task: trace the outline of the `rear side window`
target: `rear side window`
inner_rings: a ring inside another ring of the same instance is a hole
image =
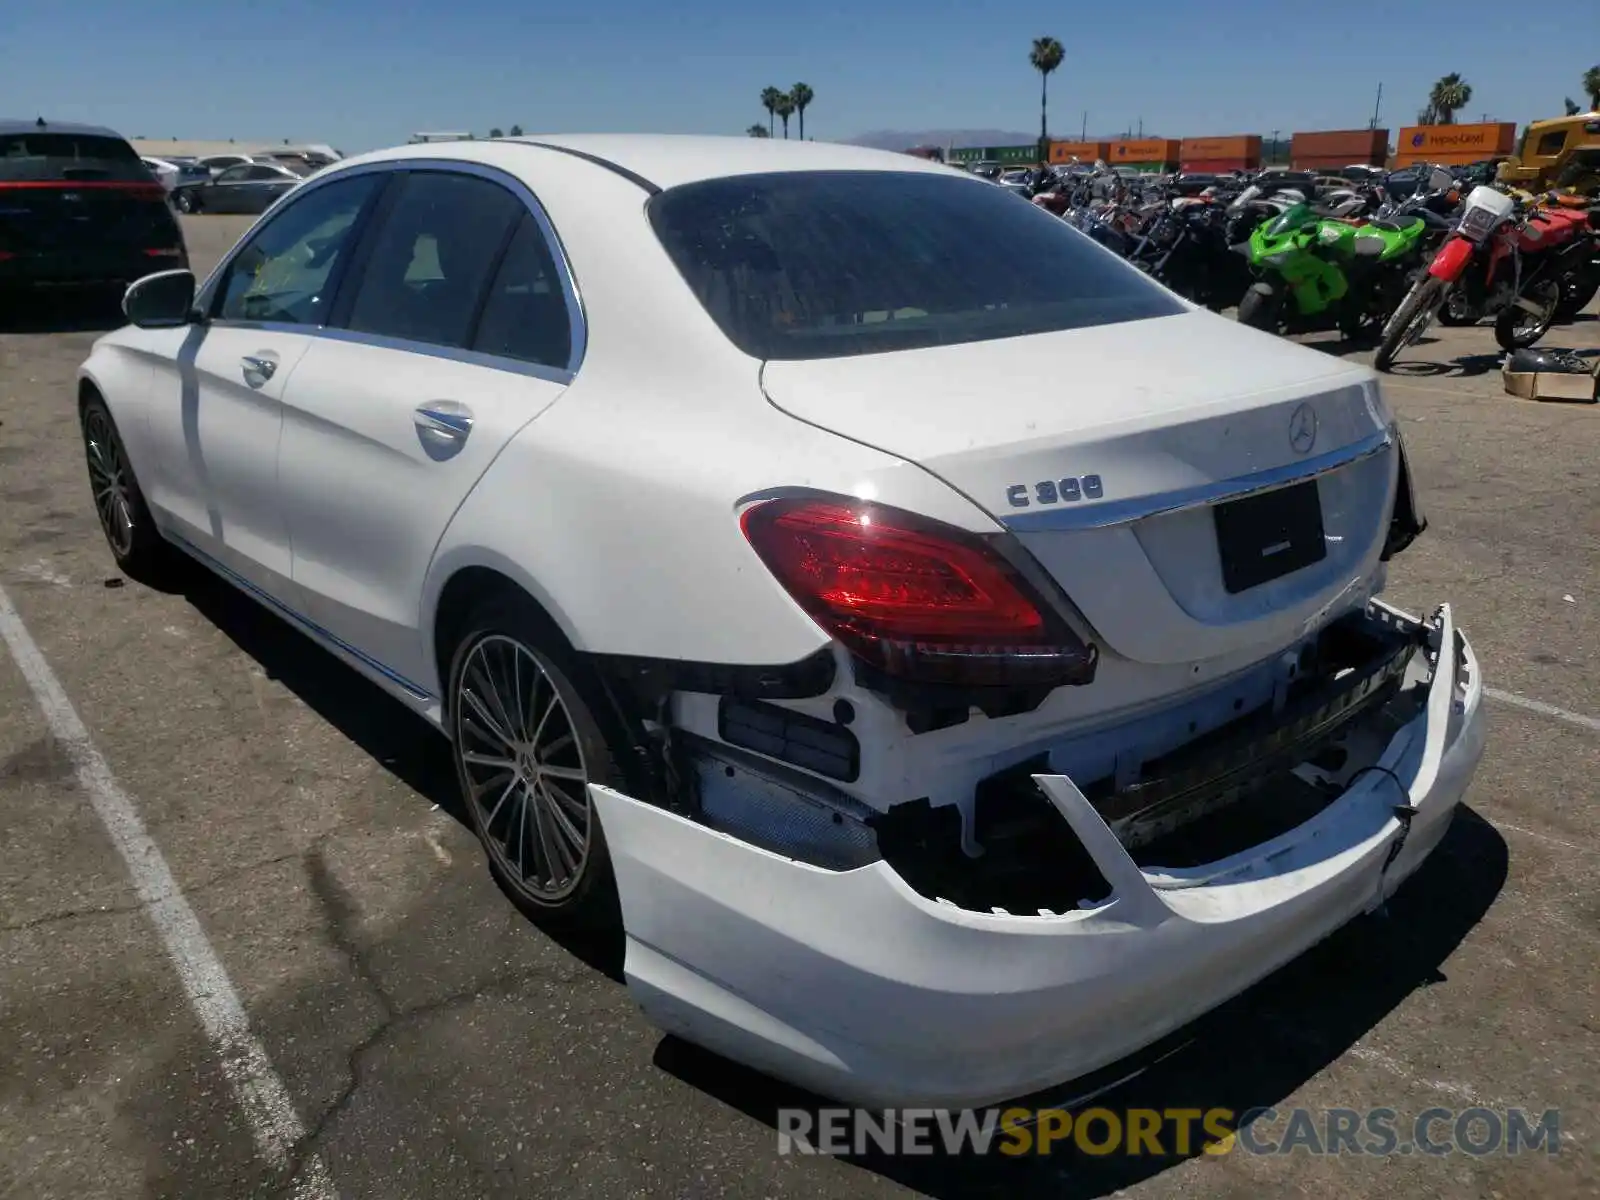
[[[481,352],[560,369],[568,368],[572,352],[570,318],[555,259],[539,223],[530,215],[524,214],[495,278],[482,312],[472,348]]]
[[[130,144],[119,138],[100,135],[38,132],[17,134],[0,134],[0,182],[105,181],[147,181],[148,173]]]
[[[464,348],[496,264],[517,219],[525,211],[520,200],[502,186],[475,176],[442,172],[421,172],[404,176],[397,197],[376,236],[364,266],[346,325],[350,330],[447,347]]]
[[[826,358],[1004,338],[1173,315],[1187,311],[1171,294],[1060,220],[1001,188],[943,173],[877,172],[799,172],[714,179],[669,189],[651,200],[647,211],[658,237],[699,300],[732,342],[754,357],[776,360]]]

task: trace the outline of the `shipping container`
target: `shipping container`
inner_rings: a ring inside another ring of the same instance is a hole
[[[1175,168],[1179,160],[1179,141],[1174,139],[1146,138],[1116,141],[1110,144],[1108,161],[1112,166],[1151,164]]]
[[[1187,138],[1181,140],[1179,147],[1179,161],[1184,171],[1255,169],[1261,165],[1262,138],[1258,135],[1232,135],[1234,136]],[[1200,165],[1224,163],[1230,164],[1224,167]]]
[[[1515,144],[1516,125],[1512,123],[1489,123],[1485,124],[1420,126],[1403,128],[1398,136],[1396,162],[1401,166],[1422,163],[1463,164],[1511,154]]]
[[[1252,171],[1258,169],[1260,165],[1259,158],[1248,160],[1241,157],[1231,158],[1199,159],[1181,161],[1180,170],[1185,173],[1194,174],[1224,173],[1238,171]]]
[[[1296,132],[1291,138],[1290,157],[1293,167],[1304,169],[1361,164],[1382,166],[1388,154],[1389,134],[1388,129],[1362,129],[1356,130]]]
[[[1050,163],[1067,164],[1075,157],[1085,164],[1091,164],[1097,160],[1109,160],[1110,144],[1106,142],[1075,142],[1055,141],[1050,144]]]

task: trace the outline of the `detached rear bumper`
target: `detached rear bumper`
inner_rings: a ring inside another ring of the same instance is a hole
[[[883,862],[835,873],[787,859],[602,787],[591,787],[615,865],[627,933],[626,975],[633,995],[656,1024],[693,1042],[828,1096],[874,1106],[968,1107],[992,1103],[1073,1080],[1131,1055],[1243,990],[1385,898],[1420,865],[1442,838],[1483,751],[1480,667],[1445,608],[1432,627],[1435,660],[1423,711],[1395,734],[1378,762],[1316,817],[1265,844],[1199,869],[1158,873],[1141,870],[1067,776],[1038,776],[1038,783],[1084,844],[1113,890],[1107,902],[1064,915],[1026,916],[974,912],[926,899]]]

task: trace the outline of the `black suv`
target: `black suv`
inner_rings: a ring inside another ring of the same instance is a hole
[[[108,128],[37,121],[0,120],[0,299],[24,300],[46,285],[70,285],[88,288],[119,288],[156,271],[189,267],[187,249],[162,184],[155,180],[127,141]]]

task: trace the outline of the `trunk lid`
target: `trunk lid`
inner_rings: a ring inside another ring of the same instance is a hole
[[[1285,645],[1372,592],[1398,469],[1393,436],[1371,372],[1203,311],[1158,319],[908,352],[765,364],[761,381],[771,403],[797,418],[918,463],[968,497],[1014,534],[1058,583],[1112,651],[1137,662],[1174,663]]]

